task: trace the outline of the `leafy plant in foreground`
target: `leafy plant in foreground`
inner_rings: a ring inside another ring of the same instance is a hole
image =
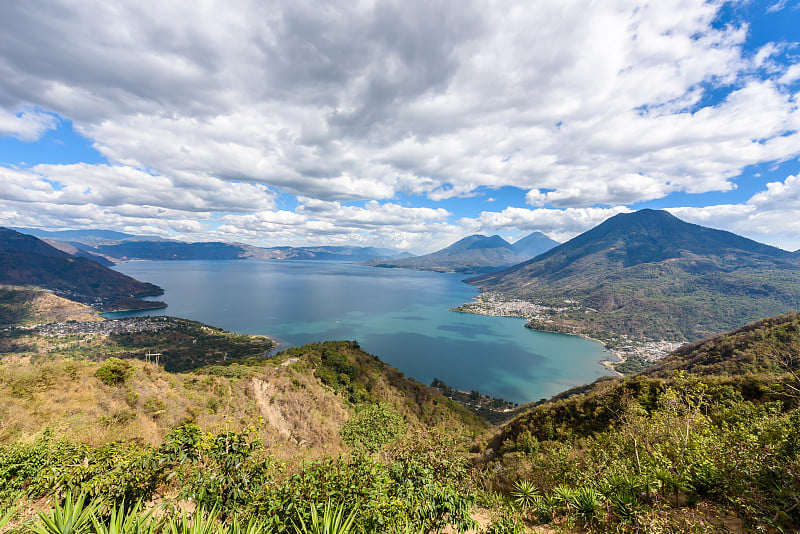
[[[347,515],[345,515],[344,504],[339,504],[334,511],[330,501],[326,503],[322,517],[320,517],[315,506],[312,504],[310,508],[311,519],[308,527],[304,521],[302,515],[297,515],[301,525],[297,528],[298,533],[307,534],[348,534],[354,531],[354,524],[357,512],[356,507]]]
[[[374,452],[381,449],[384,445],[401,437],[405,432],[405,423],[403,418],[389,403],[381,403],[368,406],[341,426],[340,434],[344,442],[354,447],[360,447],[369,452]]]
[[[185,511],[178,516],[173,517],[168,521],[167,526],[169,534],[224,534],[223,528],[217,521],[219,514],[218,510],[214,509],[206,513],[205,509],[199,508],[191,515],[187,515]]]
[[[539,493],[534,483],[528,480],[521,479],[515,482],[514,486],[511,492],[511,495],[516,505],[523,509],[529,508],[533,503],[534,499]]]
[[[157,531],[159,527],[158,522],[153,519],[152,515],[156,508],[151,508],[151,510],[145,513],[140,512],[141,502],[135,504],[133,507],[127,508],[124,501],[118,506],[112,507],[110,511],[110,515],[107,524],[93,516],[94,534],[152,534]]]
[[[0,515],[0,529],[1,529],[16,516],[17,511],[15,507],[11,507]]]
[[[54,509],[49,514],[38,512],[39,521],[33,525],[31,530],[37,534],[82,534],[90,532],[94,515],[97,508],[97,503],[86,503],[86,495],[83,494],[73,500],[72,494],[68,493],[65,499],[63,509],[57,502]]]

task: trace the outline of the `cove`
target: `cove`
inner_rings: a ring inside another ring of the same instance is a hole
[[[599,361],[608,355],[600,343],[575,336],[538,332],[524,328],[524,319],[483,316],[454,312],[447,309],[471,300],[477,291],[461,281],[464,275],[369,267],[346,263],[313,261],[138,261],[119,264],[114,268],[139,280],[158,284],[166,293],[158,298],[169,304],[167,309],[110,314],[106,317],[141,315],[170,315],[191,319],[240,333],[263,334],[277,339],[283,346],[338,339],[357,340],[362,347],[409,376],[428,384],[436,377],[461,390],[474,390],[520,403],[539,400],[610,373]]]

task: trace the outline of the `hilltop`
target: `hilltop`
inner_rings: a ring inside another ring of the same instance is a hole
[[[495,270],[523,261],[530,257],[518,251],[515,247],[499,236],[472,235],[464,238],[443,249],[429,254],[402,259],[388,261],[380,260],[373,261],[369,264],[378,267],[402,268],[443,272],[452,272],[475,273]]]
[[[102,321],[103,319],[96,310],[90,307],[58,296],[49,291],[37,288],[8,286],[0,285],[0,328],[19,325],[26,326],[38,324],[63,322],[69,320],[85,322]]]
[[[800,309],[800,263],[794,254],[731,233],[685,222],[664,211],[643,210],[633,213],[616,215],[590,230],[528,261],[501,271],[466,280],[483,291],[500,293],[509,298],[528,300],[557,310],[534,319],[530,324],[532,328],[583,334],[608,340],[624,335],[639,338],[678,340],[696,340],[762,317]]]
[[[523,237],[513,243],[513,248],[528,258],[533,258],[561,244],[560,243],[548,237],[541,232],[535,231]]]
[[[12,285],[30,285],[50,289],[58,295],[80,303],[89,304],[103,311],[119,309],[142,309],[166,306],[161,302],[140,300],[140,297],[163,295],[163,290],[155,285],[138,281],[86,258],[73,256],[57,249],[38,238],[0,227],[0,283]]]

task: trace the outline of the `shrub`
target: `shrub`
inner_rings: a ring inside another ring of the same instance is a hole
[[[405,423],[403,417],[395,411],[389,403],[381,403],[368,406],[341,426],[340,433],[342,439],[349,445],[356,448],[360,447],[369,452],[374,452],[380,449],[386,444],[399,438],[405,433]]]
[[[134,373],[134,368],[132,364],[115,357],[110,357],[97,369],[95,376],[107,385],[117,385],[125,383]]]
[[[162,400],[154,396],[150,396],[145,399],[144,406],[144,410],[146,414],[155,419],[159,418],[166,410],[166,404]]]
[[[521,522],[512,514],[505,510],[493,517],[486,530],[486,534],[524,534],[525,530]]]

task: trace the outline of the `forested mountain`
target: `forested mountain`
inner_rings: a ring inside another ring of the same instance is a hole
[[[727,232],[685,222],[664,211],[643,210],[633,213],[616,215],[596,227],[533,259],[505,270],[466,280],[485,291],[493,291],[550,305],[571,308],[545,322],[535,323],[533,327],[598,335],[609,332],[644,337],[689,340],[698,339],[762,317],[800,309],[800,261],[791,253]]]
[[[153,296],[163,294],[163,290],[155,285],[138,281],[86,258],[73,256],[57,249],[37,238],[8,229],[0,228],[0,283],[14,285],[35,285],[52,290],[57,294],[78,302],[90,304],[102,310],[163,307],[164,303],[144,301],[138,297]]]

